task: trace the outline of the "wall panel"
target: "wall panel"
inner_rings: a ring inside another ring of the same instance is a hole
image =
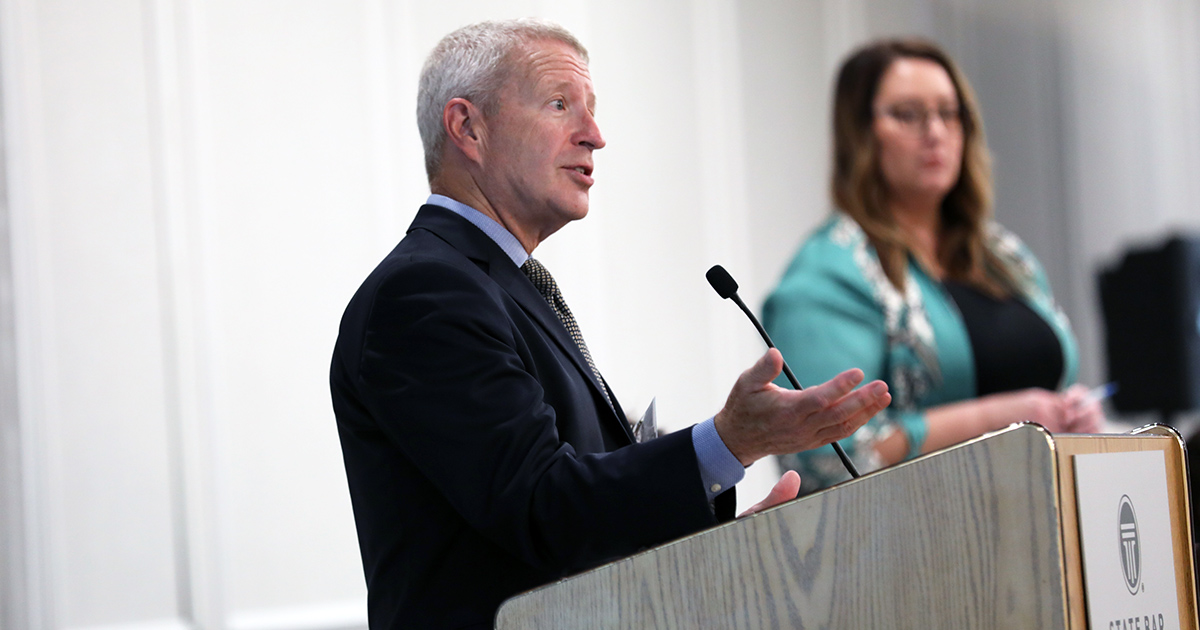
[[[212,3],[206,11],[207,74],[203,78],[212,106],[206,128],[211,134],[201,210],[210,237],[205,250],[214,376],[213,422],[218,426],[218,472],[228,612],[359,597],[363,589],[348,499],[328,393],[328,362],[342,309],[355,284],[383,253],[375,249],[372,168],[367,37],[365,3],[315,2]]]
[[[3,534],[0,538],[0,627],[23,627],[28,625],[25,579],[27,559],[24,550],[26,542],[23,475],[23,437],[26,433],[20,422],[18,399],[17,361],[15,327],[15,300],[10,233],[8,172],[6,166],[6,137],[4,125],[8,91],[3,80],[9,73],[4,64],[9,52],[0,46],[0,530]],[[0,44],[7,40],[0,26]],[[6,16],[0,15],[0,24],[6,23]]]
[[[47,1],[26,9],[40,49],[28,52],[36,80],[22,85],[39,91],[29,101],[41,107],[39,123],[28,131],[38,148],[39,167],[49,175],[35,195],[43,204],[35,210],[19,207],[29,249],[40,285],[28,289],[27,312],[41,323],[40,334],[29,339],[29,350],[39,355],[34,371],[21,375],[33,384],[41,439],[30,463],[41,466],[46,563],[42,587],[52,594],[46,615],[56,626],[71,627],[175,616],[173,533],[162,388],[163,363],[153,209],[149,192],[150,168],[140,7],[136,1],[99,6]]]
[[[755,2],[739,4],[740,54],[742,81],[740,87],[744,108],[747,191],[758,299],[746,302],[756,310],[782,274],[804,236],[826,217],[831,207],[828,192],[830,141],[829,124],[833,65],[839,62],[848,45],[861,39],[849,14],[856,3],[793,3]]]

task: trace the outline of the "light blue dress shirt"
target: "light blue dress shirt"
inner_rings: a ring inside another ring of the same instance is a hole
[[[714,419],[710,418],[693,426],[691,435],[705,491],[710,502],[719,494],[732,487],[744,477],[745,470],[741,463],[729,450],[715,429]],[[530,256],[519,242],[517,238],[496,221],[473,208],[443,195],[433,194],[427,199],[427,204],[443,207],[466,219],[486,234],[509,256],[517,267],[521,267]]]

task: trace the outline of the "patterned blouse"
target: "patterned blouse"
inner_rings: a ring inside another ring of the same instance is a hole
[[[852,366],[864,370],[866,382],[879,378],[887,383],[893,398],[891,405],[841,444],[862,473],[882,466],[872,445],[897,430],[904,432],[910,447],[909,458],[918,455],[927,435],[926,408],[976,397],[975,366],[970,340],[963,319],[945,287],[909,258],[905,291],[897,290],[888,280],[874,250],[859,224],[837,211],[801,247],[763,308],[764,325],[803,386],[824,382]],[[1053,300],[1046,277],[1037,260],[1016,236],[993,222],[988,231],[989,245],[1019,277],[1021,300],[1048,323],[1062,346],[1064,371],[1060,389],[1074,382],[1078,368],[1078,349],[1066,316]],[[801,473],[804,493],[820,490],[850,477],[830,447],[780,457],[781,466]],[[777,383],[790,388],[785,379]]]

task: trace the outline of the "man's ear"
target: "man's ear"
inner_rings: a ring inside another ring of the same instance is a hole
[[[482,148],[482,134],[484,127],[481,110],[468,100],[461,98],[454,98],[447,102],[443,110],[443,124],[446,131],[448,140],[469,160],[473,162],[479,162]]]

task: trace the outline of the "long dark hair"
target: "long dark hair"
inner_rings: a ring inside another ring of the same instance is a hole
[[[834,204],[860,224],[878,255],[885,274],[896,288],[904,288],[910,244],[890,212],[879,156],[879,146],[873,130],[874,103],[883,75],[898,58],[926,59],[943,67],[955,86],[959,103],[963,137],[962,162],[958,181],[942,201],[938,258],[948,278],[971,284],[997,297],[1011,295],[1019,289],[1012,271],[987,245],[987,225],[991,215],[992,193],[990,159],[976,97],[963,74],[945,52],[929,41],[914,38],[877,41],[856,51],[843,63],[837,78],[833,108],[834,164],[831,187]]]

